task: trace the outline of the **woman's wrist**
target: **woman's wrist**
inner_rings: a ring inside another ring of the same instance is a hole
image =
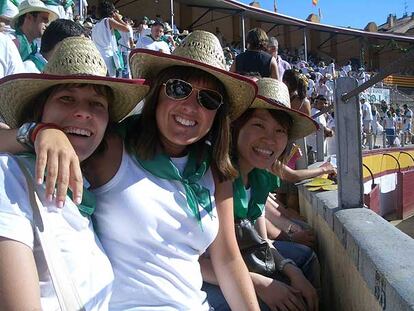
[[[41,131],[45,129],[56,129],[61,130],[63,129],[56,124],[52,123],[37,123],[33,129],[30,134],[30,141],[33,146],[35,142],[37,136],[40,132]]]

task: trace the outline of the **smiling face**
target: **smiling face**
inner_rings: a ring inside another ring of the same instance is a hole
[[[89,157],[97,148],[102,140],[109,120],[107,99],[104,95],[98,94],[92,85],[83,87],[61,87],[52,92],[45,103],[42,116],[42,122],[58,124],[67,135],[81,162]]]
[[[161,86],[159,93],[158,102],[156,110],[156,120],[160,136],[160,140],[165,152],[171,156],[180,156],[185,154],[187,146],[200,140],[208,133],[212,126],[217,112],[216,110],[209,110],[201,106],[197,100],[197,89],[207,89],[219,91],[215,83],[207,79],[189,79],[185,82],[188,82],[195,88],[187,98],[180,100],[176,100],[168,97],[165,92],[165,86]]]
[[[254,109],[252,114],[245,124],[241,126],[237,139],[237,143],[238,163],[242,174],[247,174],[254,168],[267,169],[278,159],[285,149],[288,141],[288,129],[282,126],[272,115],[267,109]]]

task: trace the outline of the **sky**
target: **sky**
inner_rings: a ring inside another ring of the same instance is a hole
[[[321,23],[329,25],[363,29],[368,23],[372,21],[379,25],[386,23],[387,18],[389,14],[397,15],[398,18],[403,16],[404,12],[407,12],[409,16],[414,10],[414,0],[319,0],[317,6],[312,5],[312,0],[276,0],[277,8],[279,13],[301,19],[306,19],[310,13],[318,14],[319,8],[322,16]],[[258,0],[262,8],[273,11],[274,4],[274,0]],[[237,0],[243,3],[249,4],[253,0]]]

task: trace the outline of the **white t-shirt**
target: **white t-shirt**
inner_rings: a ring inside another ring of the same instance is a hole
[[[395,117],[390,116],[392,117],[385,116],[384,119],[384,128],[387,129],[395,129],[396,121]]]
[[[0,32],[0,79],[8,75],[25,72],[22,60],[16,46],[10,37]]]
[[[364,121],[372,121],[373,119],[372,115],[371,104],[366,101],[362,104],[363,120]]]
[[[74,203],[67,197],[64,208],[58,209],[53,202],[45,202],[44,187],[38,186],[39,197],[42,201],[45,211],[43,220],[50,227],[57,245],[60,249],[60,253],[66,265],[82,301],[85,305],[86,310],[107,310],[110,297],[113,278],[113,274],[110,263],[93,231],[92,223],[89,218],[82,216]],[[39,276],[41,303],[43,310],[61,310],[54,290],[43,254],[38,242],[33,233],[33,214],[30,202],[25,178],[14,158],[6,154],[0,154],[0,236],[6,238],[18,241],[30,247],[33,251]]]
[[[213,207],[211,216],[201,209],[202,229],[195,218],[182,208],[187,205],[184,187],[180,182],[157,178],[139,166],[137,162],[124,151],[121,165],[115,176],[105,185],[94,190],[98,205],[94,215],[94,221],[97,233],[100,238],[114,269],[115,278],[110,306],[110,310],[181,310],[209,310],[205,293],[201,291],[202,279],[198,258],[214,240],[218,231],[218,219],[215,207],[214,194],[214,182],[210,169],[199,183],[209,189]],[[173,160],[178,169],[184,168],[187,157]]]
[[[156,51],[161,51],[167,54],[170,54],[170,50],[168,45],[165,41],[159,40],[161,41],[155,41],[149,36],[145,35],[140,37],[140,39],[137,44],[137,48],[143,48]]]

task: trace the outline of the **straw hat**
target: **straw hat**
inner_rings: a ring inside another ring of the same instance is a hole
[[[52,56],[43,73],[39,74],[31,73],[26,73],[10,75],[0,80],[0,114],[3,118],[6,124],[13,128],[19,126],[17,119],[23,109],[43,92],[52,86],[69,83],[107,85],[113,90],[114,96],[114,101],[110,103],[109,110],[110,119],[116,122],[122,120],[136,105],[139,101],[143,99],[149,90],[149,86],[145,84],[144,80],[113,78],[106,77],[107,69],[105,63],[96,47],[90,39],[83,37],[69,37],[60,42]]]
[[[59,17],[56,12],[46,7],[46,5],[40,0],[25,0],[20,3],[18,8],[19,10],[18,14],[15,15],[11,21],[11,25],[14,29],[15,28],[15,24],[20,16],[32,12],[42,12],[49,13],[49,22],[51,22]]]
[[[137,49],[132,52],[130,58],[131,70],[133,77],[149,79],[153,79],[164,69],[173,66],[186,66],[200,69],[211,74],[221,81],[225,87],[229,98],[230,110],[230,119],[236,119],[243,111],[249,107],[254,98],[257,91],[257,85],[250,79],[227,71],[225,65],[225,59],[222,48],[217,38],[214,34],[204,31],[197,30],[191,33],[174,51],[172,55],[145,49]]]
[[[257,80],[258,89],[258,93],[250,108],[276,109],[284,111],[290,115],[293,121],[293,125],[289,134],[289,140],[295,140],[304,137],[314,132],[318,129],[317,123],[308,116],[296,110],[291,109],[289,92],[287,86],[283,83],[275,79],[269,78],[261,78]]]

